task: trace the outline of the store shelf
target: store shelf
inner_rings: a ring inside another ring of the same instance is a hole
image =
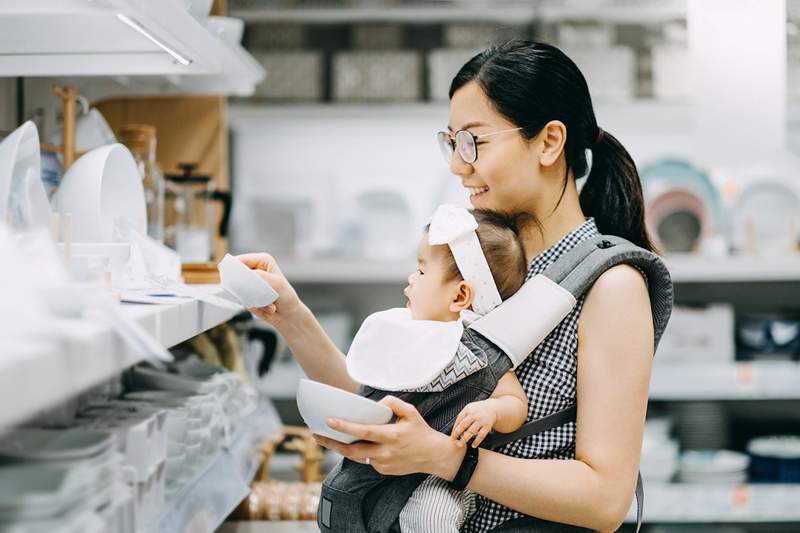
[[[83,93],[90,96],[101,76],[103,88],[120,87],[125,94],[172,93],[250,94],[265,75],[263,68],[238,45],[230,45],[211,33],[182,6],[182,2],[157,0],[107,0],[100,2],[81,0],[40,0],[36,2],[19,2],[12,0],[0,0],[0,76],[34,76],[55,77],[77,84]]]
[[[588,20],[615,23],[641,23],[654,24],[672,20],[684,20],[686,16],[686,1],[674,0],[669,2],[649,3],[637,6],[599,2],[585,3],[553,1],[537,2],[508,1],[502,2],[420,2],[401,5],[359,5],[336,7],[311,7],[293,8],[258,5],[249,8],[246,1],[234,2],[231,8],[232,15],[251,22],[326,24],[361,22],[393,22],[416,23],[453,22],[490,22],[519,25],[529,24],[535,22],[575,21]]]
[[[644,522],[649,523],[715,523],[796,522],[800,521],[800,485],[754,484],[736,486],[700,484],[665,484],[649,483],[645,480],[645,493]],[[627,515],[626,522],[635,522],[635,507]]]
[[[800,256],[769,259],[764,258],[734,257],[722,259],[713,259],[687,255],[672,255],[665,258],[674,283],[748,283],[771,282],[800,282]],[[281,269],[292,283],[405,283],[408,276],[417,267],[411,257],[407,259],[390,262],[365,260],[297,260],[281,261]]]
[[[260,447],[265,438],[278,435],[281,429],[280,420],[277,413],[269,400],[263,400],[259,409],[242,421],[238,432],[229,448],[220,450],[187,484],[172,497],[167,499],[163,513],[158,525],[158,532],[169,533],[191,531],[195,533],[213,533],[225,519],[249,493],[249,486],[257,470],[260,460]]]
[[[669,255],[665,260],[675,283],[721,283],[796,282],[800,281],[800,255],[770,258],[744,257],[708,258],[695,255]]]
[[[674,401],[731,400],[800,400],[800,364],[793,362],[748,362],[708,364],[697,364],[659,363],[656,355],[650,386],[650,400]]]
[[[126,346],[108,325],[86,320],[58,320],[53,323],[54,329],[68,332],[69,341],[49,342],[45,335],[41,342],[18,345],[9,342],[3,346],[10,356],[0,359],[0,427],[13,425],[29,418],[46,409],[56,407],[80,393],[117,375],[129,367],[141,361],[141,356]],[[237,312],[194,300],[188,300],[184,303],[169,305],[122,304],[122,311],[136,322],[168,348],[232,318]],[[219,286],[197,286],[215,295],[222,293]]]

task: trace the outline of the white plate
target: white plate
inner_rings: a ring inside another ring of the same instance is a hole
[[[800,229],[800,198],[795,190],[777,181],[763,180],[752,184],[743,191],[731,213],[733,221],[733,235],[738,249],[764,256],[782,255],[796,251]]]
[[[278,294],[257,273],[246,266],[238,259],[227,253],[218,266],[222,287],[233,296],[246,308],[258,308],[266,306],[272,303],[278,298]]]
[[[63,178],[57,194],[57,207],[59,212],[72,214],[72,237],[75,242],[89,242],[96,243],[113,242],[115,234],[115,228],[119,223],[119,219],[125,219],[142,235],[146,235],[147,223],[146,205],[142,179],[133,156],[124,145],[118,143],[91,150],[76,161],[67,171]]]
[[[37,220],[43,216],[42,209],[44,205],[40,193],[44,192],[44,188],[41,182],[41,162],[38,131],[34,123],[27,121],[4,139],[0,145],[0,222],[10,217],[13,225],[21,225],[30,224],[31,220],[24,220],[31,217],[31,193],[33,193]],[[49,215],[44,225],[49,225]],[[50,209],[44,193],[45,202]],[[36,187],[37,181],[41,191]]]
[[[301,415],[312,432],[346,443],[355,442],[355,438],[349,435],[332,430],[326,423],[327,418],[337,418],[357,423],[374,425],[388,423],[393,415],[391,409],[374,401],[332,386],[306,379],[300,379],[297,395],[297,403]]]
[[[19,429],[0,440],[0,456],[11,457],[18,459],[55,460],[74,460],[91,458],[111,448],[113,440],[108,433],[76,430]]]

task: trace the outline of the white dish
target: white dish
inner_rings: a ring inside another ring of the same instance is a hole
[[[134,159],[127,147],[117,143],[92,150],[77,160],[67,171],[58,190],[56,203],[59,212],[63,214],[70,213],[72,217],[72,237],[75,242],[105,243],[114,241],[116,226],[125,225],[120,219],[124,219],[142,235],[146,235],[147,219],[145,197],[141,177]]]
[[[38,131],[34,123],[29,120],[5,138],[0,145],[0,222],[9,218],[14,226],[31,224],[30,216],[35,215],[37,221],[44,216],[42,210],[44,206],[40,193],[44,192],[44,187],[41,181],[41,162]],[[49,224],[49,213],[48,220],[44,221],[45,226]],[[31,214],[32,207],[35,212]]]
[[[778,181],[762,180],[753,183],[743,190],[732,212],[734,241],[739,250],[763,256],[778,256],[796,252],[800,233],[800,198],[794,189]]]
[[[393,415],[392,411],[386,406],[358,395],[321,383],[306,379],[300,379],[297,395],[297,403],[301,415],[312,432],[346,443],[350,443],[356,441],[354,437],[331,429],[326,422],[328,418],[337,418],[357,423],[375,425],[388,423]]]
[[[111,437],[108,433],[77,430],[19,429],[0,440],[0,456],[26,460],[32,459],[39,460],[67,460],[86,459],[104,452],[110,449],[113,442]]]
[[[278,294],[256,273],[230,254],[226,254],[218,266],[222,287],[246,308],[260,308],[271,304],[278,298]]]
[[[187,376],[172,374],[145,367],[133,367],[131,375],[131,379],[137,388],[146,389],[153,389],[191,393],[211,393],[221,388],[221,386],[214,383],[197,379]]]

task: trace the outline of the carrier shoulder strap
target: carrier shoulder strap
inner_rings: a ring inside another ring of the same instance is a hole
[[[489,340],[509,356],[515,369],[570,312],[577,301],[606,270],[618,264],[624,263],[633,265],[643,273],[647,280],[654,326],[654,342],[657,346],[671,313],[673,298],[671,277],[664,263],[658,256],[619,237],[606,235],[597,235],[581,242],[561,256],[542,273],[534,276],[523,285],[518,292],[487,314],[471,324],[470,328]]]
[[[543,272],[525,283],[519,291],[500,306],[469,327],[494,343],[508,355],[516,368],[569,313],[576,302],[606,270],[618,264],[631,264],[643,273],[647,281],[654,327],[654,345],[657,346],[669,319],[673,302],[673,289],[670,275],[662,260],[656,255],[616,236],[599,235],[583,241],[562,255]],[[485,447],[495,449],[514,441],[545,432],[576,420],[577,405],[573,404],[566,409],[527,423],[516,431],[508,434],[493,433],[488,437]],[[644,501],[643,483],[639,472],[635,493],[637,504],[637,533],[641,527]],[[524,324],[517,320],[521,316],[525,317]]]

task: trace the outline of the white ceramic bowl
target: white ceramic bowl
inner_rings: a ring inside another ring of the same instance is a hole
[[[357,423],[374,425],[388,423],[393,415],[391,409],[374,401],[341,389],[307,379],[300,379],[297,395],[297,403],[301,415],[312,432],[346,443],[350,443],[357,440],[352,436],[332,430],[326,423],[328,418],[337,418]]]
[[[38,208],[42,207],[41,194],[44,190],[41,184],[41,162],[38,131],[34,123],[27,121],[4,139],[0,145],[0,221],[5,220],[10,207],[9,203],[12,190],[16,192],[17,201],[28,205],[17,205],[15,211],[29,212],[31,207]],[[30,207],[31,199],[31,188],[36,196],[33,200],[34,205]],[[48,219],[44,224],[50,224]],[[40,187],[36,188],[37,182]]]
[[[77,160],[67,171],[58,190],[56,203],[59,213],[72,213],[72,237],[75,242],[107,243],[114,240],[114,232],[118,219],[126,219],[132,227],[142,234],[146,234],[147,222],[146,205],[142,179],[133,156],[124,145],[117,143],[92,150]]]
[[[206,27],[208,31],[230,45],[238,45],[241,41],[244,29],[244,21],[237,18],[221,16],[210,16],[206,22]]]
[[[227,253],[218,266],[222,287],[237,299],[245,308],[258,308],[266,306],[272,303],[278,298],[278,294],[254,271],[249,268],[236,258]]]

